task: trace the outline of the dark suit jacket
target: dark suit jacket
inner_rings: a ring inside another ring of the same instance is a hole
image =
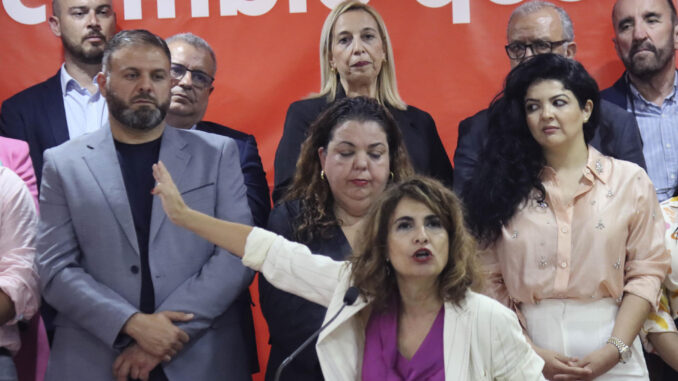
[[[397,122],[403,137],[404,142],[414,168],[417,173],[428,175],[438,179],[448,186],[452,186],[453,176],[453,169],[437,131],[435,123],[430,114],[409,105],[406,111],[400,110],[389,107],[390,111]],[[296,163],[300,153],[300,148],[307,135],[310,125],[328,105],[326,98],[314,98],[297,101],[291,104],[287,112],[283,134],[276,152],[274,164],[274,173],[275,177],[273,195],[273,202],[276,203],[283,197],[285,188],[291,184],[296,168]],[[336,98],[344,98],[343,90],[340,86]]]
[[[259,282],[259,288],[261,308],[269,328],[271,349],[267,367],[266,380],[272,381],[277,370],[284,359],[288,356],[320,327],[325,316],[326,308],[275,288],[260,273]],[[324,380],[315,350],[315,340],[292,362],[285,369],[281,375],[281,380],[296,381],[311,381]],[[295,240],[294,233],[294,228],[300,212],[300,203],[296,201],[289,201],[276,206],[271,213],[268,229],[290,240]],[[316,239],[307,245],[313,254],[324,255],[338,261],[344,260],[351,252],[351,248],[340,228],[336,227],[332,232],[331,239]]]
[[[235,140],[238,146],[240,163],[247,192],[247,197],[255,225],[265,229],[271,208],[268,184],[258,151],[255,137],[213,122],[201,121],[196,126],[197,130],[203,131],[229,137]],[[259,369],[253,319],[249,309],[243,310],[243,329],[246,334],[248,349],[252,363],[251,368],[252,373],[258,373]],[[248,289],[241,298],[251,304],[251,299]]]
[[[600,120],[599,125],[590,144],[605,155],[633,162],[645,169],[645,163],[642,150],[642,142],[637,124],[633,115],[605,100],[600,101]],[[489,132],[489,110],[485,109],[475,115],[464,120],[459,125],[457,146],[454,156],[455,173],[454,178],[454,189],[457,194],[461,194],[463,188],[472,178],[475,166],[478,162]]]
[[[625,110],[627,109],[628,99],[629,85],[627,80],[626,71],[612,86],[604,90],[600,93],[602,99],[604,99],[612,103]]]
[[[213,122],[201,121],[196,126],[197,130],[208,132],[230,137],[236,141],[239,151],[240,164],[242,169],[245,185],[247,189],[247,193],[248,203],[252,212],[255,225],[264,228],[266,226],[271,208],[270,196],[270,192],[263,167],[254,136],[230,128]]]
[[[20,92],[3,102],[0,114],[0,135],[28,142],[31,157],[39,187],[41,182],[43,162],[43,152],[47,149],[58,145],[68,140],[69,136],[60,80],[60,70],[53,77]]]

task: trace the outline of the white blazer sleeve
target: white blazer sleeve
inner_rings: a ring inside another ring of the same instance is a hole
[[[328,308],[335,290],[339,283],[343,271],[349,271],[346,262],[337,262],[326,256],[312,254],[309,248],[304,245],[287,240],[281,236],[259,228],[254,228],[247,238],[243,260],[244,265],[261,272],[271,284],[280,289],[321,305]]]

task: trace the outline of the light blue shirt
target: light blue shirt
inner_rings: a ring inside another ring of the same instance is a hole
[[[64,105],[69,135],[69,138],[72,139],[89,132],[99,129],[107,119],[108,115],[107,103],[105,99],[98,90],[95,94],[91,94],[90,91],[83,87],[67,72],[64,64],[61,68],[60,72],[62,93],[64,101]]]
[[[627,110],[635,115],[640,131],[643,142],[643,152],[647,168],[647,172],[654,185],[657,196],[660,202],[672,197],[674,188],[678,185],[678,103],[676,97],[676,88],[678,84],[678,74],[674,78],[674,91],[665,98],[661,107],[644,99],[632,83],[630,84],[631,94],[633,103],[628,103]]]

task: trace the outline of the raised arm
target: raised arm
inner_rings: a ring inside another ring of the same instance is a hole
[[[153,166],[153,174],[157,182],[152,193],[160,198],[169,219],[175,224],[191,231],[212,243],[240,257],[244,255],[245,244],[252,227],[247,225],[227,221],[212,217],[189,208],[185,203],[164,164],[160,162]]]

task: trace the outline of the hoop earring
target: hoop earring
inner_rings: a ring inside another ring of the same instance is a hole
[[[390,180],[393,181],[394,181],[394,174],[391,170],[390,175]]]
[[[321,170],[320,175],[321,180],[323,180],[324,182],[325,178],[325,174],[324,170]]]

